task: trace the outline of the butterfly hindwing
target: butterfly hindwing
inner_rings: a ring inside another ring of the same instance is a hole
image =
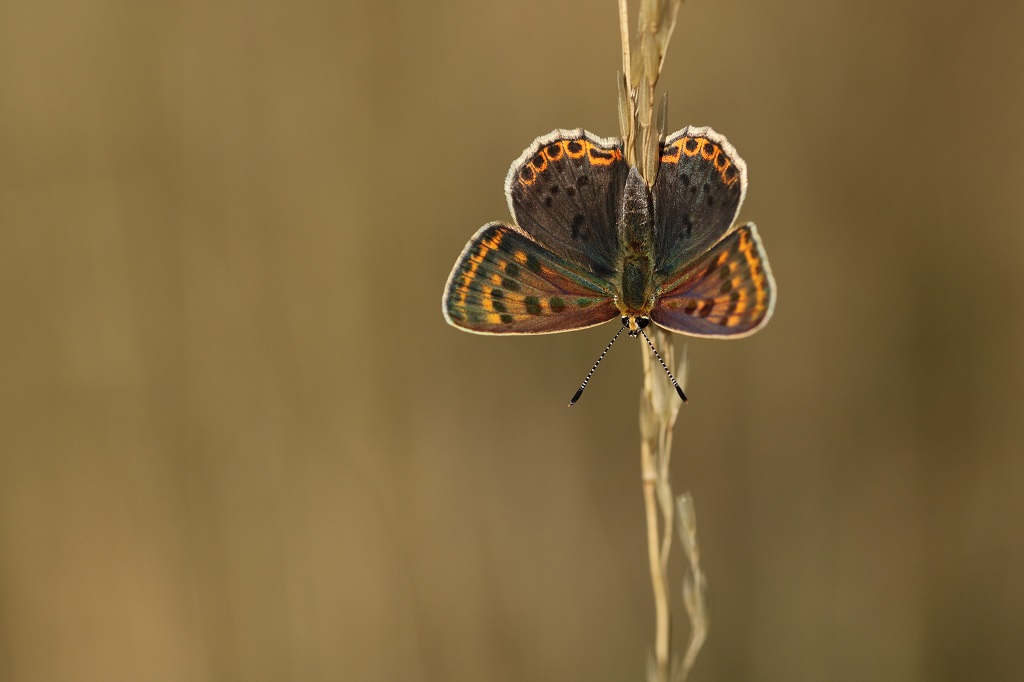
[[[746,165],[724,137],[707,127],[687,127],[669,136],[662,145],[658,174],[652,190],[655,209],[655,269],[661,276],[671,276],[688,262],[704,253],[723,237],[732,225],[738,212],[746,190]]]
[[[747,223],[729,234],[705,254],[662,285],[662,292],[650,316],[659,325],[675,331],[698,336],[725,337],[745,336],[758,330],[768,322],[774,307],[775,285],[761,241],[753,223]]]
[[[614,278],[619,249],[616,222],[623,189],[629,169],[623,157],[621,140],[600,138],[582,129],[555,131],[534,141],[512,165],[506,179],[506,194],[517,226],[550,251],[585,271],[607,280]]]
[[[468,243],[450,275],[444,294],[443,313],[450,324],[473,332],[499,334],[521,334],[559,332],[589,327],[616,318],[620,314],[613,301],[614,294],[610,284],[573,266],[512,226],[494,222],[482,227]]]

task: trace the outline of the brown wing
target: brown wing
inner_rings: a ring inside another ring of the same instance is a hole
[[[513,163],[506,179],[506,194],[517,225],[527,234],[555,254],[583,270],[610,281],[614,278],[618,257],[617,214],[629,168],[623,158],[621,140],[600,138],[582,129],[555,131],[539,138]]]
[[[443,312],[448,323],[468,331],[490,334],[524,334],[557,332],[585,328],[613,319],[619,315],[609,284],[594,275],[580,271],[577,267],[556,255],[511,226],[496,222],[482,227],[467,245],[450,275],[443,298]]]
[[[689,267],[662,285],[663,292],[658,299],[650,318],[661,326],[684,334],[715,337],[737,337],[751,334],[765,325],[773,312],[776,288],[763,247],[753,223],[748,223],[735,230]]]

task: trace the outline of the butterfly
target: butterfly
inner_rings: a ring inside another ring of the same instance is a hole
[[[445,287],[442,306],[445,319],[455,327],[480,334],[539,334],[583,329],[618,318],[633,337],[652,321],[667,330],[700,337],[739,338],[753,333],[766,325],[774,309],[776,287],[755,224],[733,225],[747,188],[746,165],[726,138],[707,127],[686,127],[661,142],[659,171],[651,187],[626,160],[621,139],[598,137],[582,129],[556,130],[535,140],[511,166],[504,185],[514,223],[490,222],[474,234],[457,260]]]

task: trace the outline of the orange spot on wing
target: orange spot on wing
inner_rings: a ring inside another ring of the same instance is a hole
[[[471,261],[465,273],[463,273],[463,284],[459,286],[459,304],[464,307],[469,290],[469,286],[475,278],[475,272],[479,264]]]
[[[703,143],[701,151],[701,156],[706,160],[714,162],[714,160],[718,155],[721,149],[716,145],[707,140],[702,140]]]
[[[607,166],[622,158],[620,149],[603,149],[586,140],[585,146],[588,159],[592,165],[602,165]]]
[[[554,162],[560,160],[565,153],[565,146],[566,142],[564,140],[560,140],[547,146],[548,147],[543,148],[543,153],[548,160]]]
[[[587,152],[587,142],[583,140],[569,140],[564,142],[566,153],[570,158],[577,159],[583,157]],[[578,148],[578,150],[574,152],[571,147],[575,144]]]
[[[666,147],[662,151],[661,162],[666,163],[678,163],[682,153],[682,146],[681,141],[677,140],[677,141]]]
[[[725,172],[731,164],[731,160],[724,154],[717,154],[713,162],[715,167],[719,172],[724,182],[726,182]],[[724,160],[720,166],[719,159]]]
[[[527,164],[519,169],[518,178],[520,184],[524,186],[531,186],[536,180],[536,172],[531,165]]]
[[[480,243],[485,246],[490,250],[496,249],[500,245],[503,236],[501,232],[496,232],[490,239],[485,239]]]

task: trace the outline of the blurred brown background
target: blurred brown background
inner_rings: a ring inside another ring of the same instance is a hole
[[[445,3],[17,1],[0,6],[0,680],[640,680],[654,625],[645,551],[636,418],[641,366],[636,343],[620,341],[575,409],[564,406],[614,328],[537,338],[491,339],[449,329],[439,312],[442,287],[459,250],[480,224],[508,216],[501,185],[509,164],[535,137],[561,126],[617,134],[614,81],[619,51],[614,2]],[[694,673],[697,680],[913,680],[1017,678],[1024,631],[1024,399],[1024,224],[1024,5],[1018,1],[773,2],[693,0],[684,5],[662,82],[670,97],[670,129],[701,123],[725,133],[748,162],[751,184],[740,218],[758,222],[781,291],[775,319],[747,341],[691,341],[690,400],[676,428],[675,486],[695,494],[712,610],[711,636]]]

